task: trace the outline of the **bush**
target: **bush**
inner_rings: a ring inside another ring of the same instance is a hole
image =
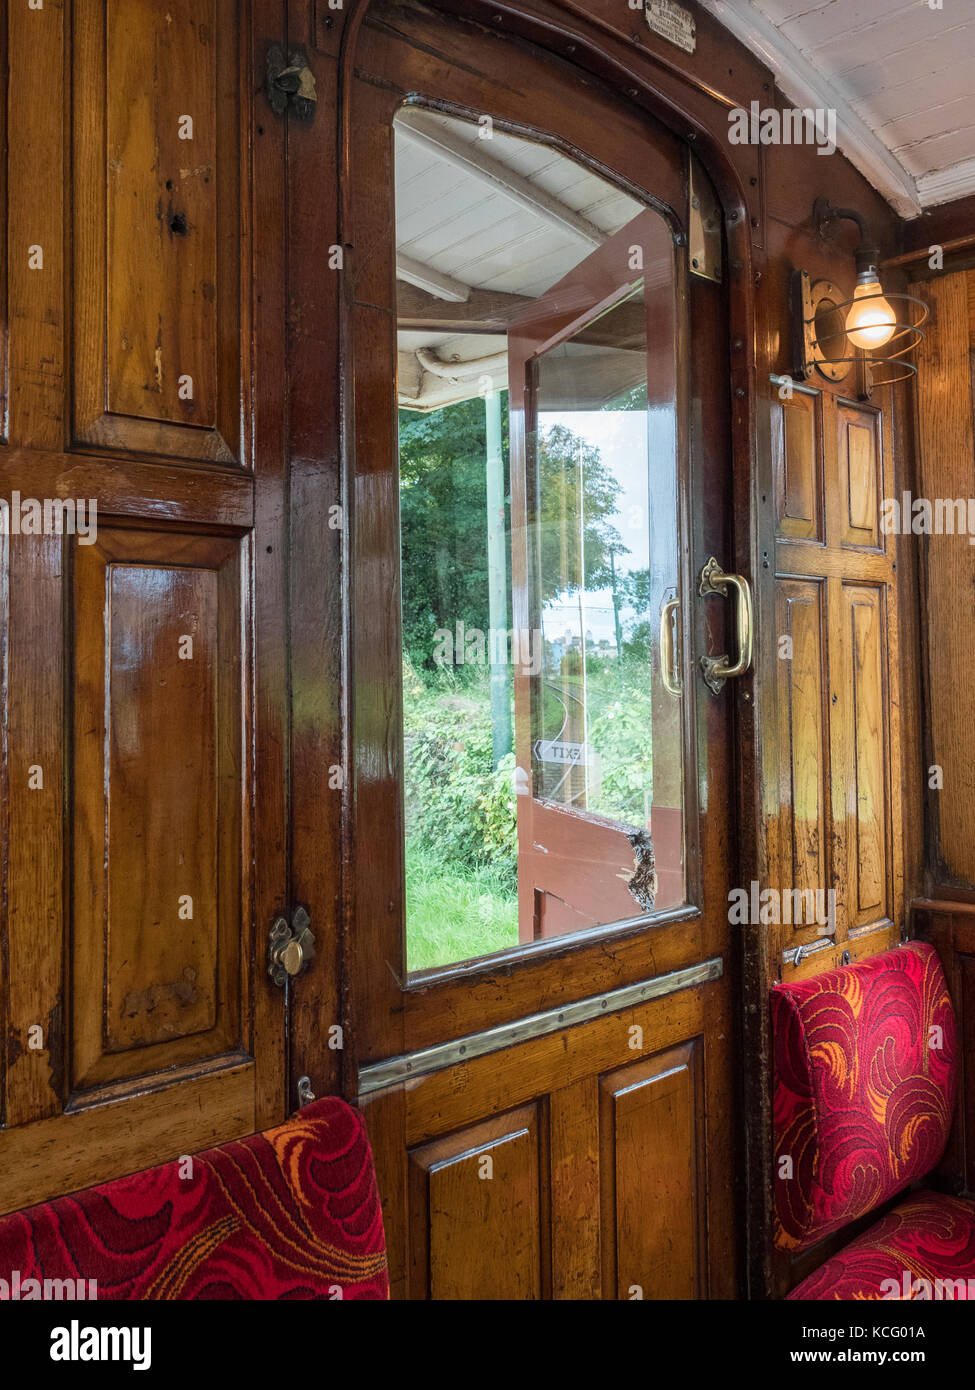
[[[493,766],[492,734],[488,702],[455,692],[447,673],[431,688],[410,669],[404,672],[406,703],[405,754],[406,824],[411,843],[434,854],[443,863],[475,870],[492,867],[515,892],[517,884],[516,861],[517,848],[513,753],[506,756],[496,770]]]

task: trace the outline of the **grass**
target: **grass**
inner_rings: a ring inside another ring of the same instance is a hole
[[[424,970],[507,949],[518,943],[517,897],[498,870],[488,867],[455,869],[430,851],[408,844],[406,863],[406,899],[407,966],[410,971]]]

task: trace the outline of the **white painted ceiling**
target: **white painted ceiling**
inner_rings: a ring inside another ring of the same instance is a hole
[[[474,290],[538,298],[643,209],[638,201],[553,148],[493,130],[483,139],[479,125],[424,108],[406,107],[397,115],[394,126],[397,264],[399,280],[427,291],[430,311],[435,314],[438,302],[457,309]],[[415,409],[433,409],[478,393],[480,376],[489,376],[497,389],[506,385],[506,366],[490,359],[504,353],[507,339],[498,333],[464,332],[462,307],[456,331],[405,329],[398,334],[400,405]],[[463,370],[455,380],[424,369],[418,353],[432,353],[441,364],[486,363],[483,374]]]
[[[925,0],[702,0],[703,4],[773,70],[785,95],[797,104],[836,108],[838,117],[838,145],[903,216],[916,216],[924,209],[975,192],[975,0],[944,0],[938,9]]]

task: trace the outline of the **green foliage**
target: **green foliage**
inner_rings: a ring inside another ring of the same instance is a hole
[[[453,628],[459,620],[469,628],[489,629],[486,496],[486,433],[483,400],[473,399],[428,414],[400,411],[399,438],[403,638],[405,651],[416,669],[433,670],[434,631]],[[585,523],[582,543],[586,585],[591,589],[611,586],[611,559],[627,552],[612,521],[621,487],[596,450],[563,425],[554,425],[543,434],[537,445],[541,602],[576,591],[581,581],[579,523],[580,490]],[[506,499],[510,499],[507,392],[502,399],[502,438]],[[503,626],[511,627],[510,607]]]
[[[512,892],[516,889],[516,830],[513,753],[506,756],[495,770],[493,763],[492,736],[485,671],[480,670],[481,689],[467,693],[448,670],[438,672],[428,684],[408,661],[404,668],[407,840],[457,869],[478,870],[491,867]]]
[[[400,411],[399,432],[403,637],[405,649],[415,667],[432,670],[433,634],[439,628],[453,629],[457,620],[486,631],[489,627],[486,516],[486,434],[484,402],[479,397],[428,414]],[[507,394],[502,400],[502,436],[507,496]]]
[[[581,585],[594,591],[612,586],[611,558],[628,552],[610,519],[615,516],[621,485],[602,461],[599,449],[586,443],[563,424],[556,424],[539,437],[536,450],[539,474],[537,515],[540,552],[539,570],[542,606],[550,599],[575,592]],[[579,523],[580,489],[584,525],[581,539]],[[580,567],[580,540],[583,548],[584,572]]]
[[[406,864],[407,928],[407,963],[410,970],[424,970],[508,949],[518,943],[518,913],[517,894],[510,889],[506,876],[489,867],[459,870],[443,862],[438,855],[408,842]]]
[[[652,742],[651,737],[652,697],[645,667],[636,662],[626,662],[620,697],[610,701],[589,724],[589,746],[598,752],[601,764],[601,782],[598,796],[591,804],[591,809],[638,827],[645,823],[645,797],[652,792]]]

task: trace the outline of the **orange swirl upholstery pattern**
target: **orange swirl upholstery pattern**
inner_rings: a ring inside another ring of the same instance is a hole
[[[776,1246],[798,1252],[867,1213],[931,1170],[941,1157],[949,1134],[957,1087],[955,1019],[942,970],[933,946],[914,942],[868,960],[803,981],[776,986],[772,991],[775,1073],[774,1086]]]
[[[42,1298],[45,1283],[84,1280],[87,1291],[76,1296],[110,1300],[298,1299],[387,1300],[389,1293],[385,1240],[371,1152],[361,1115],[338,1098],[325,1098],[310,1105],[280,1127],[27,1209],[0,1219],[0,1298]]]
[[[975,1299],[975,1203],[932,1192],[913,1192],[904,1202],[814,1272],[787,1296],[791,1301],[821,1300],[966,1301]]]

